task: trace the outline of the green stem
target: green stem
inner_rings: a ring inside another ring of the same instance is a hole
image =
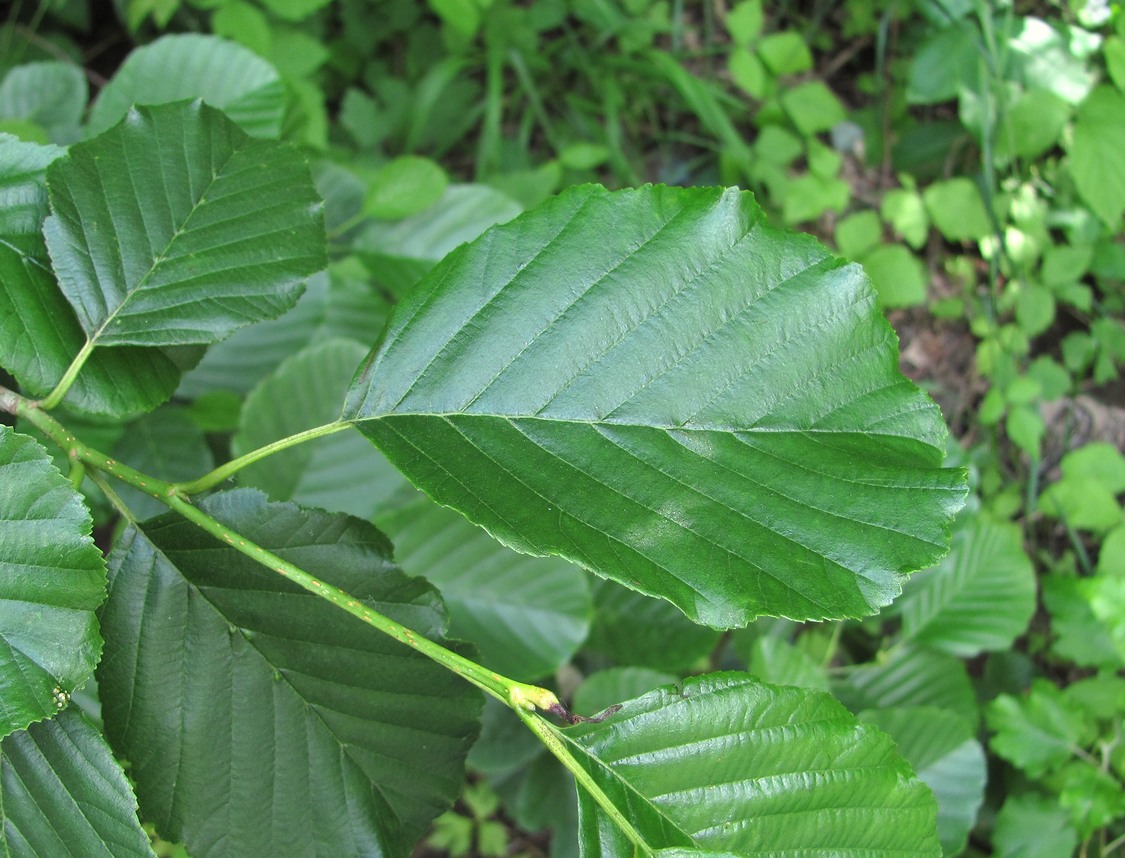
[[[332,423],[326,424],[303,431],[271,443],[230,461],[197,479],[186,483],[175,484],[174,489],[177,494],[191,495],[211,489],[220,484],[247,466],[280,451],[316,438],[329,435],[350,427],[351,423],[338,420]]]
[[[506,678],[451,651],[369,608],[353,596],[325,582],[252,542],[188,502],[184,488],[141,473],[84,444],[36,405],[0,386],[0,407],[26,419],[64,450],[73,462],[79,462],[110,475],[159,500],[173,510],[228,545],[397,640],[427,656],[513,708],[566,712],[552,691]],[[335,423],[310,430],[241,458],[253,457],[273,447],[280,448],[317,435],[329,434],[351,424]],[[107,495],[116,506],[121,502],[111,490]]]
[[[418,634],[412,630],[369,608],[355,597],[319,579],[275,554],[257,545],[213,518],[180,496],[173,495],[159,498],[174,511],[236,550],[384,633],[435,661],[515,709],[549,709],[560,706],[558,699],[551,691],[506,678]]]
[[[58,406],[69,391],[88,358],[94,349],[93,341],[87,340],[73,360],[58,383],[52,391],[40,401],[39,406],[45,410],[49,410]]]
[[[517,715],[548,749],[573,775],[581,788],[586,790],[621,831],[644,855],[652,856],[653,850],[632,824],[597,784],[587,770],[579,763],[566,745],[566,741],[553,726],[531,711],[516,709]]]
[[[72,464],[79,463],[110,475],[156,498],[166,502],[168,498],[178,494],[179,490],[173,485],[135,470],[86,445],[43,409],[42,403],[31,402],[0,387],[0,408],[25,419],[67,453]]]

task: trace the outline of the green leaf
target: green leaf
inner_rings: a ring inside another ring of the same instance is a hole
[[[579,726],[566,731],[567,743],[585,753],[581,763],[601,781],[615,780],[615,792],[641,797],[645,814],[653,811],[693,841],[688,843],[651,839],[654,831],[641,829],[652,847],[694,847],[704,853],[751,855],[804,854],[804,850],[842,856],[875,854],[938,855],[934,801],[927,788],[916,779],[887,736],[859,722],[828,694],[762,684],[743,674],[723,673],[687,679],[682,688],[666,687],[629,702],[606,722]],[[583,830],[597,829],[604,839],[612,825],[587,797],[579,795]],[[613,848],[603,840],[603,855],[631,854]]]
[[[783,31],[764,36],[755,46],[758,56],[774,76],[781,76],[806,71],[812,68],[813,63],[811,54],[804,38],[796,31]]]
[[[828,680],[823,666],[815,661],[806,653],[786,641],[771,635],[764,635],[755,639],[751,646],[748,659],[748,671],[764,681],[775,684],[801,687],[828,692]]]
[[[923,303],[926,298],[927,276],[922,262],[907,248],[900,245],[881,245],[860,259],[879,297],[879,304],[885,308],[911,307]]]
[[[80,496],[52,464],[47,451],[32,439],[0,424],[0,581],[0,729],[0,738],[54,714],[65,705],[71,692],[88,680],[103,648],[94,611],[105,598],[105,561],[91,538],[92,520]]]
[[[950,655],[925,649],[900,646],[889,657],[848,669],[840,679],[833,683],[833,694],[854,712],[870,709],[933,706],[954,712],[970,724],[976,725],[979,720],[977,699],[964,662]]]
[[[693,623],[670,603],[647,596],[608,580],[597,580],[594,584],[594,602],[596,613],[587,646],[610,657],[621,664],[647,667],[670,672],[687,671],[713,651],[721,637],[720,632]]]
[[[1078,191],[1098,216],[1111,230],[1116,228],[1125,209],[1125,96],[1108,86],[1099,86],[1079,105],[1068,162],[1070,172],[1075,181]]]
[[[1066,124],[1070,119],[1072,108],[1068,103],[1046,89],[1031,89],[1022,93],[1005,115],[1006,121],[999,130],[997,145],[997,153],[1002,156],[1032,159],[1039,157],[1052,148],[1059,142]]]
[[[930,707],[906,707],[860,713],[860,720],[875,725],[893,738],[899,750],[917,773],[918,778],[932,790],[938,803],[937,825],[944,855],[959,855],[964,848],[982,802],[986,778],[985,756],[970,724],[949,711]]]
[[[215,342],[246,323],[279,315],[295,303],[307,277],[325,266],[322,212],[308,170],[299,153],[280,143],[251,139],[217,111],[197,102],[131,110],[126,120],[98,138],[72,147],[67,157],[51,163],[47,178],[53,213],[43,228],[60,283],[90,341],[97,345],[174,345]]]
[[[59,148],[0,139],[0,364],[13,374],[27,395],[44,396],[55,386],[86,339],[75,314],[56,284],[40,227],[49,210],[45,177],[48,166],[65,153]],[[172,360],[159,350],[127,347],[113,350],[96,350],[63,401],[71,410],[87,414],[125,416],[148,410],[171,396],[181,374]]]
[[[310,344],[325,322],[333,289],[328,277],[318,274],[309,279],[308,286],[294,307],[277,318],[241,328],[228,338],[209,347],[201,362],[185,375],[177,393],[181,397],[194,397],[217,391],[246,394],[277,369],[278,365]]]
[[[18,66],[7,73],[0,84],[0,120],[22,119],[31,121],[45,130],[53,143],[64,145],[74,142],[80,137],[79,127],[87,102],[87,83],[79,66],[58,62],[39,62]]]
[[[443,668],[294,585],[171,514],[127,529],[111,557],[110,595],[102,615],[107,644],[99,675],[106,732],[117,751],[129,760],[143,814],[167,840],[182,841],[193,856],[297,853],[405,855],[429,824],[459,793],[464,758],[476,734],[481,696]],[[360,520],[285,504],[268,504],[259,492],[240,490],[206,497],[199,507],[234,530],[425,635],[439,635],[445,623],[438,596],[425,582],[405,576],[390,561],[390,544],[374,527]]]
[[[1069,820],[1069,815],[1065,808],[1060,807],[1057,797],[1028,793],[1009,795],[997,815],[992,840],[996,857],[1001,858],[1056,858],[1073,854],[1079,839]]]
[[[936,567],[917,574],[907,584],[899,604],[903,617],[903,635],[906,639],[963,657],[973,657],[985,651],[1004,651],[1024,632],[1036,608],[1036,581],[1033,567],[1023,549],[1021,532],[1018,527],[976,516],[955,531],[950,554]]]
[[[460,245],[476,238],[490,226],[508,221],[520,213],[520,207],[510,198],[498,191],[484,185],[454,185],[447,187],[440,201],[429,209],[395,224],[374,224],[357,237],[353,247],[368,263],[376,280],[397,297],[402,295],[439,261]]]
[[[448,184],[448,178],[444,170],[432,160],[418,156],[403,156],[390,162],[379,169],[372,181],[372,185],[365,202],[364,213],[371,217],[392,220],[400,220],[423,211],[439,202]]]
[[[1125,659],[1119,655],[1109,629],[1098,620],[1094,613],[1080,578],[1058,574],[1050,574],[1041,577],[1041,586],[1045,605],[1050,615],[1052,636],[1051,647],[1054,653],[1081,666],[1116,668],[1125,667]]]
[[[166,35],[130,53],[111,80],[101,91],[91,109],[86,133],[91,137],[106,131],[125,117],[133,105],[152,105],[199,98],[228,115],[244,131],[252,136],[274,138],[279,135],[286,102],[284,87],[275,68],[248,49],[217,37],[197,34]]]
[[[915,190],[903,189],[892,189],[883,196],[880,214],[910,246],[916,250],[922,247],[929,233],[929,220],[922,198]]]
[[[393,541],[397,560],[407,572],[425,577],[439,588],[450,614],[452,635],[476,644],[481,654],[481,663],[502,674],[520,680],[535,680],[552,673],[570,658],[587,637],[592,611],[589,580],[582,570],[558,557],[528,557],[505,547],[463,517],[417,493],[413,502],[378,517],[378,523]]]
[[[731,53],[728,60],[728,68],[732,81],[752,97],[761,100],[766,95],[769,82],[769,78],[761,62],[755,54],[744,48],[735,48]]]
[[[961,22],[954,25],[941,28],[918,48],[910,64],[905,95],[909,104],[931,104],[956,99],[963,80],[971,77],[979,62],[976,33],[971,25]]]
[[[370,519],[405,482],[398,472],[356,432],[346,431],[318,438],[279,452],[242,470],[240,482],[263,489],[273,500],[294,502]],[[292,356],[251,392],[244,403],[239,430],[232,440],[232,453],[238,457],[265,445],[334,420],[354,372],[365,353],[364,347],[347,340],[329,339]]]
[[[137,803],[125,775],[102,735],[76,710],[67,710],[51,719],[6,737],[0,746],[0,851],[6,856],[72,856],[76,858],[119,858],[154,855],[148,837],[136,819]]]
[[[934,183],[925,189],[923,196],[926,208],[935,227],[950,241],[979,240],[991,234],[992,227],[977,185],[969,178],[959,177]]]
[[[450,255],[396,309],[385,335],[353,383],[344,412],[417,486],[523,552],[564,557],[633,588],[670,600],[696,621],[727,628],[768,612],[799,618],[869,614],[898,594],[904,572],[935,561],[945,550],[947,518],[963,502],[963,474],[941,468],[945,431],[937,408],[895,369],[895,334],[881,317],[860,269],[835,260],[813,240],[768,228],[752,196],[732,190],[655,187],[612,193],[587,185],[573,190]]]
[[[730,11],[726,17],[725,23],[733,41],[740,45],[748,45],[760,34],[764,21],[764,17],[761,0],[740,0]]]
[[[783,91],[780,97],[781,106],[802,136],[810,136],[818,132],[826,131],[846,118],[845,110],[837,97],[825,84],[819,81],[803,83]]]
[[[986,709],[987,725],[995,733],[990,742],[991,750],[1023,770],[1032,777],[1037,777],[1067,762],[1072,756],[1082,734],[1084,723],[1082,716],[1065,699],[1062,692],[1047,680],[1036,680],[1026,697],[1018,698],[1004,693],[992,701]]]
[[[573,710],[591,717],[602,712],[611,706],[644,694],[664,685],[674,684],[679,680],[674,674],[637,667],[616,667],[596,672],[586,678],[573,694]]]
[[[835,239],[840,255],[855,261],[878,246],[882,237],[882,226],[875,212],[868,210],[850,215],[840,220],[836,226]]]

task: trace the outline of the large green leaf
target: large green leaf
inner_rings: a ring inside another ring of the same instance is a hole
[[[71,148],[67,156],[50,164],[47,179],[53,213],[44,223],[44,232],[62,291],[75,309],[88,339],[96,345],[176,345],[215,342],[246,323],[279,315],[295,303],[307,277],[325,266],[322,211],[306,164],[295,150],[276,142],[251,139],[217,111],[197,102],[134,109],[120,124],[99,137]]]
[[[433,817],[450,804],[459,792],[464,759],[477,731],[481,695],[441,667],[257,564],[173,515],[128,528],[111,558],[110,595],[102,615],[107,644],[99,675],[106,732],[117,751],[130,761],[143,814],[168,839],[183,841],[193,856],[272,854],[405,856]],[[436,592],[425,582],[405,576],[389,561],[390,545],[374,527],[357,519],[267,501],[256,491],[240,490],[205,498],[200,507],[240,533],[424,634],[440,634],[445,620]]]
[[[419,487],[523,552],[565,557],[633,588],[669,599],[696,620],[721,628],[742,624],[760,613],[807,618],[867,615],[899,594],[904,572],[925,566],[944,554],[950,517],[965,493],[963,473],[941,469],[945,431],[938,408],[897,372],[895,339],[860,268],[834,259],[814,240],[769,228],[751,195],[733,190],[654,187],[612,193],[587,185],[570,191],[452,253],[398,306],[381,341],[353,384],[344,412]]]
[[[628,703],[606,723],[577,726],[565,734],[583,764],[601,782],[610,783],[615,793],[632,795],[646,813],[655,812],[676,833],[689,835],[690,842],[649,839],[650,847],[693,847],[708,854],[862,856],[877,854],[940,855],[935,829],[935,802],[926,787],[916,779],[887,736],[859,722],[826,693],[762,684],[743,674],[726,673],[690,678],[681,688],[665,687]],[[586,854],[625,855],[607,815],[585,795],[579,795]]]
[[[452,634],[477,645],[483,664],[505,675],[522,680],[535,680],[552,673],[572,656],[588,635],[592,610],[588,577],[581,569],[557,557],[528,557],[503,546],[463,517],[417,493],[413,502],[380,516],[377,521],[394,542],[396,558],[407,572],[421,575],[438,586],[450,612]]]
[[[978,516],[957,529],[953,536],[951,553],[937,566],[920,573],[909,581],[899,604],[903,614],[903,637],[959,656],[970,657],[985,651],[1004,651],[1024,632],[1036,606],[1036,587],[1034,569],[1023,549],[1021,532],[1016,526],[987,520]]]
[[[0,737],[54,714],[66,704],[70,693],[91,675],[103,647],[94,611],[105,598],[105,561],[91,538],[92,521],[81,497],[53,465],[47,451],[32,439],[0,424],[0,688]]]
[[[12,373],[28,396],[45,395],[54,387],[86,340],[75,314],[56,284],[40,227],[49,210],[45,176],[48,165],[63,155],[63,149],[0,139],[0,364]],[[129,347],[94,352],[64,401],[69,408],[86,413],[123,416],[148,410],[169,397],[179,380],[179,371],[173,362],[159,350]]]
[[[14,858],[42,856],[84,858],[121,858],[154,855],[148,837],[136,819],[137,802],[123,771],[102,735],[78,712],[70,708],[51,719],[6,737],[0,745],[0,854]]]
[[[198,34],[179,34],[165,36],[130,53],[112,79],[101,91],[92,108],[87,128],[89,137],[102,133],[121,120],[133,105],[150,105],[199,98],[225,113],[247,133],[257,137],[275,137],[279,135],[286,106],[285,90],[278,72],[266,61],[244,47],[217,37]]]

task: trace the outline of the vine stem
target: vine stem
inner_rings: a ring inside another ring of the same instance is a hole
[[[234,459],[222,465],[203,476],[190,482],[174,484],[174,494],[187,495],[196,494],[214,488],[247,466],[280,451],[317,438],[327,436],[351,427],[351,422],[339,420],[309,429],[268,444]]]
[[[88,339],[83,345],[53,390],[38,403],[42,409],[49,410],[59,405],[70,389],[94,348],[94,343]]]

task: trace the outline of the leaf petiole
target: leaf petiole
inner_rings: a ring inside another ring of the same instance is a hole
[[[39,401],[39,407],[45,410],[51,410],[60,404],[73,385],[79,373],[95,347],[93,342],[88,339],[74,358],[53,390],[45,397]]]
[[[228,462],[199,478],[185,483],[174,484],[175,494],[192,495],[214,488],[244,468],[273,454],[313,439],[333,434],[351,426],[351,422],[339,420],[309,429],[278,440],[243,455]]]
[[[581,788],[591,796],[625,836],[638,848],[638,854],[649,856],[653,855],[653,850],[623,813],[601,789],[590,774],[575,758],[566,745],[566,741],[553,726],[535,713],[517,709],[516,713],[523,722],[540,740],[547,748],[573,775]]]

